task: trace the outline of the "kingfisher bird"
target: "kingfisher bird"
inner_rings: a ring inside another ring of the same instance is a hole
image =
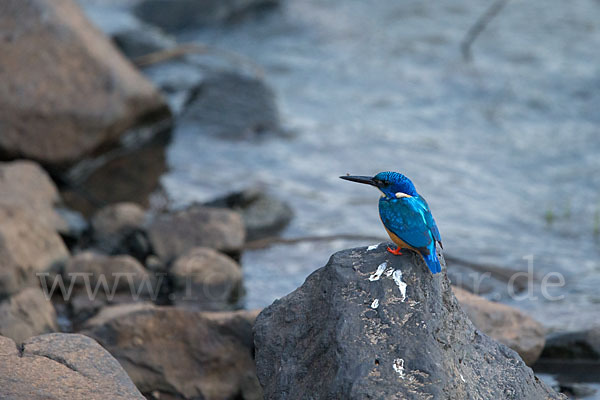
[[[401,249],[409,249],[419,253],[433,274],[441,272],[441,267],[436,250],[436,242],[443,248],[439,231],[426,200],[418,194],[412,181],[404,175],[396,172],[381,172],[372,177],[364,176],[340,176],[341,179],[376,186],[382,193],[379,202],[379,212],[381,220],[392,241],[397,245],[396,249],[386,248],[390,253],[401,256]]]

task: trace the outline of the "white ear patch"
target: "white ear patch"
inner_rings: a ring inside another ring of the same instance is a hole
[[[409,198],[413,196],[411,196],[401,192],[397,192],[396,194],[395,192],[395,197],[399,199],[405,197]]]

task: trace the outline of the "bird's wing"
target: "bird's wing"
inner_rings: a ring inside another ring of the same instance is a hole
[[[441,236],[439,232],[438,228],[432,214],[426,201],[423,197],[419,196],[416,201],[422,205],[423,210],[423,214],[425,218],[427,225],[431,231],[433,237],[436,242],[440,243],[440,246],[443,248],[441,240]]]
[[[428,248],[432,241],[433,233],[428,225],[426,216],[420,204],[410,198],[401,198],[403,199],[384,200],[380,201],[379,210],[382,221],[386,228],[412,247],[422,250],[428,254],[429,252]]]

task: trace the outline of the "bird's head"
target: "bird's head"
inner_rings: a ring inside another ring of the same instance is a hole
[[[384,195],[386,197],[391,199],[395,198],[410,197],[417,196],[418,194],[411,180],[402,174],[395,172],[381,172],[372,177],[362,176],[340,176],[340,178],[349,181],[367,184],[377,187]]]

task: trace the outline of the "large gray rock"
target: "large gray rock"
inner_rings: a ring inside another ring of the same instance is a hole
[[[157,216],[150,224],[148,228],[148,234],[156,254],[165,262],[170,262],[176,257],[196,247],[209,247],[229,254],[241,252],[245,238],[245,229],[242,218],[238,213],[231,210],[193,205],[186,209]]]
[[[23,287],[39,285],[40,279],[39,274],[49,274],[56,270],[65,262],[69,255],[67,248],[59,235],[51,228],[32,219],[29,213],[21,209],[0,208],[0,298],[16,293]]]
[[[240,266],[231,258],[210,248],[196,247],[176,259],[170,269],[171,280],[175,291],[172,295],[175,304],[200,310],[217,311],[231,308],[241,295],[242,287],[242,272]]]
[[[118,362],[105,350],[92,339],[83,335],[54,333],[31,338],[19,348],[11,339],[0,336],[0,382],[1,398],[8,399],[45,400],[50,399],[84,399],[99,400],[110,399],[119,400],[144,399]]]
[[[529,367],[533,365],[540,355],[545,343],[545,329],[541,324],[522,312],[512,307],[485,299],[454,286],[453,291],[462,308],[476,327],[492,338],[504,344],[517,352]]]
[[[202,26],[208,24],[212,24],[229,20],[234,18],[238,18],[251,11],[261,7],[270,6],[278,4],[279,0],[166,0],[142,0],[136,8],[136,14],[140,19],[167,30],[172,31]]]
[[[147,120],[168,115],[168,109],[160,94],[85,17],[73,0],[3,0],[0,16],[0,53],[0,80],[8,83],[0,86],[0,123],[2,127],[0,138],[0,152],[5,157],[34,159],[45,165],[60,167],[69,165],[105,146],[116,143],[126,130]]]
[[[210,313],[198,312],[171,307],[158,307],[150,305],[135,304],[105,308],[95,317],[88,321],[83,333],[96,339],[118,360],[141,391],[146,394],[157,394],[163,398],[173,398],[219,400],[237,399],[254,400],[262,399],[262,392],[256,376],[253,358],[252,325],[257,313],[247,311],[220,313]]]
[[[206,134],[229,139],[252,139],[268,133],[278,133],[282,132],[280,125],[277,106],[273,92],[262,80],[230,72],[218,72],[210,75],[201,83],[187,108],[183,113],[178,123],[182,126],[202,134]]]
[[[514,351],[494,341],[476,329],[462,310],[452,292],[445,271],[433,276],[421,259],[410,251],[401,256],[392,256],[382,245],[375,250],[369,251],[365,248],[351,249],[334,254],[327,265],[310,275],[301,287],[286,297],[276,301],[259,315],[255,327],[257,371],[267,399],[422,399],[426,398],[441,399],[545,399],[561,397],[536,378]]]
[[[54,332],[58,331],[57,317],[56,312],[51,302],[44,295],[40,289],[36,288],[27,288],[0,303],[0,335],[11,339],[18,343],[22,343],[29,338],[40,334]]]

